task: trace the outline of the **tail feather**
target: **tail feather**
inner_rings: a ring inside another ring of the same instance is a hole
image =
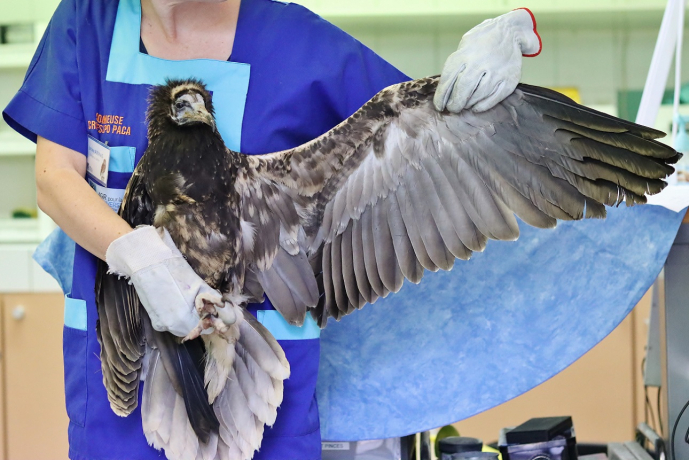
[[[176,391],[182,396],[191,425],[201,442],[207,443],[211,432],[217,430],[219,423],[208,401],[208,395],[205,389],[203,376],[199,370],[199,366],[192,356],[198,347],[202,347],[202,342],[200,338],[182,344],[178,343],[179,339],[169,333],[164,333],[153,331],[157,347],[160,351],[164,366]]]
[[[237,343],[237,354],[241,356],[247,368],[248,373],[254,381],[257,394],[272,407],[277,407],[283,399],[283,380],[279,379],[273,379],[265,370],[261,368],[251,355],[245,350],[241,343]],[[273,423],[266,422],[269,426]]]
[[[274,421],[275,417],[268,402],[261,397],[257,388],[258,382],[254,381],[249,373],[246,365],[242,359],[236,359],[234,362],[234,371],[240,387],[246,399],[249,408],[254,415],[261,421],[261,425],[269,420]]]
[[[245,321],[240,323],[240,328],[241,336],[240,341],[246,351],[250,354],[263,370],[265,370],[272,378],[283,380],[289,377],[290,371],[290,367],[283,350],[267,329],[250,314],[244,314]]]
[[[214,432],[210,434],[209,443],[199,443],[199,448],[195,460],[214,460],[218,458],[219,452],[219,435]]]
[[[165,448],[166,456],[170,459],[190,459],[195,457],[198,450],[200,440],[195,433],[190,423],[190,419],[187,415],[186,402],[183,398],[177,397],[175,403],[172,415],[172,426],[169,445]],[[209,432],[208,438],[211,438]]]
[[[239,336],[239,329],[237,324],[233,324],[223,338],[217,334],[209,334],[202,337],[206,344],[207,351],[206,362],[206,366],[204,374],[204,381],[208,393],[209,403],[212,404],[223,389],[227,380],[235,359],[236,354],[235,349],[235,344]]]
[[[165,372],[160,368],[163,366],[160,357],[160,351],[153,348],[150,352],[148,377],[144,384],[144,392],[142,400],[142,421],[145,433],[158,433],[159,431],[166,431],[161,429],[165,421],[169,421],[170,417],[167,414],[169,407],[173,407],[177,395]],[[167,436],[159,435],[164,437],[165,442],[169,442],[169,431]],[[162,444],[155,446],[161,448]]]
[[[200,343],[179,344],[174,336],[152,330],[148,321],[146,331],[151,343],[150,356],[142,403],[142,419],[146,438],[153,447],[164,450],[169,460],[211,460],[215,459],[250,460],[261,443],[265,424],[273,425],[283,394],[283,379],[289,375],[289,365],[279,345],[268,331],[249,313],[236,306],[237,320],[225,333],[216,332],[199,337]],[[213,418],[207,416],[205,407],[213,412]],[[217,425],[211,426],[209,421],[215,420]],[[199,435],[206,430],[206,439]]]

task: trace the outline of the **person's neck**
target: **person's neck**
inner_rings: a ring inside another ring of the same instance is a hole
[[[142,14],[141,37],[149,54],[154,56],[172,60],[203,58],[225,60],[231,55],[239,12],[240,0],[228,0],[220,2],[177,0],[141,0]]]

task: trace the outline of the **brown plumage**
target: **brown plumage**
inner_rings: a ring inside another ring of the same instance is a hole
[[[149,224],[165,227],[196,272],[225,295],[242,319],[222,338],[217,332],[183,345],[172,336],[152,331],[132,287],[100,270],[97,286],[104,379],[113,410],[124,415],[137,406],[136,393],[144,354],[149,360],[142,411],[146,438],[170,458],[250,458],[260,443],[264,423],[272,423],[288,368],[277,342],[242,308],[246,301],[266,293],[290,324],[301,325],[309,308],[321,326],[400,289],[405,279],[418,283],[426,270],[451,269],[456,258],[468,259],[474,251],[483,251],[488,239],[513,240],[518,237],[517,217],[541,229],[555,227],[556,221],[605,216],[605,205],[645,203],[645,195],[660,192],[680,155],[656,140],[662,133],[591,110],[547,89],[524,85],[488,112],[437,113],[432,104],[437,76],[395,85],[383,90],[348,119],[324,135],[298,148],[265,155],[247,156],[226,149],[216,129],[209,94],[199,81],[172,81],[153,91],[149,111],[149,147],[129,183],[120,214],[132,225]],[[192,122],[180,119],[184,101],[202,106]],[[183,440],[169,436],[171,422]]]
[[[199,82],[191,80],[157,87],[152,90],[148,114],[149,147],[130,179],[119,214],[131,225],[153,225],[167,229],[178,248],[195,271],[211,286],[219,290],[239,318],[225,333],[217,332],[185,342],[169,333],[154,331],[133,287],[124,279],[107,273],[107,265],[100,263],[96,287],[99,318],[98,328],[104,381],[113,410],[119,415],[126,416],[137,406],[140,377],[145,377],[142,410],[143,431],[153,447],[165,449],[166,456],[171,459],[250,458],[259,446],[265,424],[273,425],[282,396],[282,381],[289,376],[289,365],[275,338],[242,307],[249,298],[242,294],[245,276],[244,253],[240,220],[239,195],[235,189],[235,178],[245,162],[242,155],[227,151],[215,127],[210,95]],[[144,358],[148,361],[148,371],[142,376]]]

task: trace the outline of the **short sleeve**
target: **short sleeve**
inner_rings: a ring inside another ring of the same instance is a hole
[[[244,119],[242,147],[252,153],[262,153],[290,148],[319,136],[351,115],[382,89],[388,86],[410,80],[407,76],[349,34],[302,6],[294,3],[282,4],[267,0],[246,2],[261,7],[265,10],[239,22],[247,30],[250,18],[252,27],[259,28],[254,32],[253,41],[244,40],[239,44],[237,54],[233,49],[233,58],[250,63],[252,74]],[[259,141],[258,145],[245,140],[244,133],[253,140],[259,138],[268,127],[275,127],[279,136],[269,136],[269,142]],[[258,128],[247,127],[247,123],[258,123]]]
[[[353,54],[344,69],[343,78],[347,86],[347,96],[344,107],[343,119],[355,112],[378,92],[388,86],[411,79],[363,44],[357,42],[353,47]]]
[[[66,147],[86,154],[87,132],[81,101],[79,82],[77,51],[77,16],[75,0],[62,0],[55,12],[39,44],[20,89],[10,102],[3,112],[3,117],[10,127],[34,142],[40,136]]]
[[[381,90],[388,86],[410,80],[410,78],[376,53],[353,37],[335,26],[319,18],[321,22],[321,29],[318,33],[322,40],[322,55],[330,55],[331,74],[334,78],[330,82],[331,101],[335,104],[341,120],[347,118]]]

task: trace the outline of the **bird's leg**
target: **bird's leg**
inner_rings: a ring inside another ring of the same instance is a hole
[[[227,293],[222,296],[224,306],[215,310],[215,313],[207,317],[207,321],[209,321],[214,332],[218,334],[221,338],[233,343],[237,340],[239,331],[238,327],[243,319],[243,310],[242,305],[246,303],[247,297],[241,294]]]
[[[225,307],[219,310],[217,310],[217,314],[220,320],[227,326],[229,326],[236,323],[238,319],[238,314],[235,309],[239,308],[233,295],[229,294],[225,294],[223,297],[224,305]],[[226,328],[220,332],[226,332]]]
[[[226,328],[225,324],[218,318],[218,308],[222,309],[226,303],[218,296],[211,293],[200,293],[195,300],[195,307],[200,319],[195,328],[190,331],[183,341],[191,340],[196,338],[206,331],[206,333],[211,333],[213,328]]]
[[[196,326],[182,341],[192,340],[204,333],[218,332],[222,337],[229,329],[229,327],[237,321],[237,314],[234,309],[233,301],[236,300],[231,296],[223,296],[221,299],[210,293],[202,293],[197,296],[195,302],[195,307],[200,318],[200,322]]]

